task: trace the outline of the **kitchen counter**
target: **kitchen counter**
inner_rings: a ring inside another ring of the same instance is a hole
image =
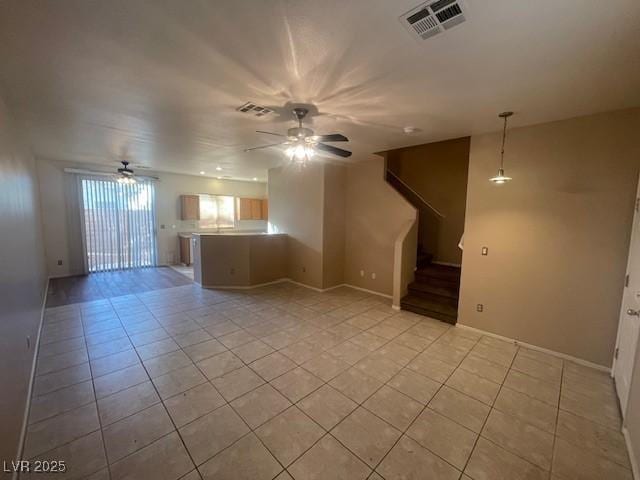
[[[286,277],[286,258],[287,234],[275,234],[263,232],[235,232],[195,232],[191,235],[193,251],[194,280],[204,287],[248,287],[270,282]]]

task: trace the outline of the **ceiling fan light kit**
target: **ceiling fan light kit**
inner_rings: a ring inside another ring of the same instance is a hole
[[[285,153],[290,163],[303,167],[320,151],[330,153],[345,158],[352,156],[350,152],[321,142],[345,142],[349,139],[341,134],[315,135],[314,131],[309,128],[303,127],[302,122],[308,113],[308,109],[300,107],[301,108],[294,108],[292,112],[298,122],[298,127],[289,128],[286,135],[271,132],[261,131],[256,132],[286,138],[286,140],[278,143],[245,149],[245,152],[277,146],[286,146]]]
[[[500,166],[497,175],[489,179],[493,183],[499,185],[506,183],[512,180],[512,178],[505,175],[504,168],[504,152],[506,136],[507,122],[508,118],[513,115],[513,112],[508,111],[506,112],[501,112],[498,116],[503,119],[503,131],[502,138]]]
[[[120,184],[124,184],[124,185],[137,183],[136,179],[135,179],[133,170],[128,167],[130,162],[124,160],[120,162],[124,165],[122,166],[124,167],[118,168],[117,173],[118,172],[116,181]]]

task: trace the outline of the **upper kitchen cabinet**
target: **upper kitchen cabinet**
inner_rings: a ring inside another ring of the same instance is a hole
[[[181,220],[200,220],[200,200],[198,195],[181,195]]]
[[[239,220],[268,220],[268,199],[239,198],[238,206],[239,204],[238,217]]]

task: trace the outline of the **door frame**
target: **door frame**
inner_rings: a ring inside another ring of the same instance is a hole
[[[636,222],[640,223],[640,175],[639,175],[636,194],[634,201],[634,208],[631,233],[629,239],[627,261],[625,269],[625,284],[623,288],[619,316],[619,320],[610,376],[615,380],[615,375],[617,363],[617,354],[620,343],[620,339],[623,321],[623,319],[626,314],[625,296],[627,287],[627,276],[630,275],[629,271],[631,255],[631,250],[633,246],[634,234],[640,235],[640,228],[634,233]],[[638,352],[640,345],[640,335],[635,344],[635,349],[632,355],[634,360]],[[616,387],[616,396],[621,406],[618,388]],[[625,403],[628,407],[628,396],[630,392],[628,391]],[[627,411],[621,411],[623,419]]]

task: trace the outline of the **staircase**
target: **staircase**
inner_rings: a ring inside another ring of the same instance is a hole
[[[408,294],[400,300],[401,309],[433,318],[452,324],[457,323],[457,317],[461,268],[433,263],[433,255],[427,252],[421,243],[418,247],[416,267],[414,281],[408,285]],[[422,215],[430,215],[435,218],[444,216],[387,167],[385,179],[392,186],[413,205],[419,210],[419,222],[427,219]],[[429,240],[423,237],[423,241]]]
[[[460,268],[429,263],[416,268],[414,281],[408,285],[408,294],[401,301],[401,309],[410,311],[452,324],[457,323],[457,317],[460,281]]]

